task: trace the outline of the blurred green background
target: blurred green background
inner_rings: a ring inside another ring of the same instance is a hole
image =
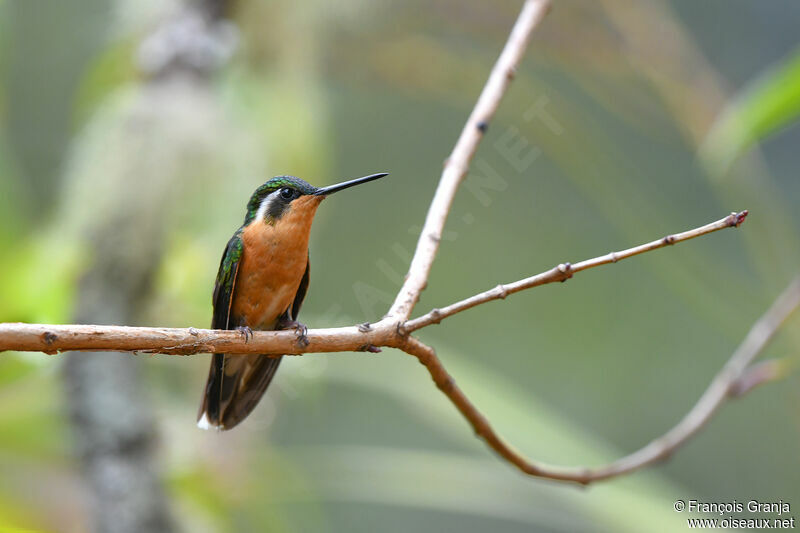
[[[800,185],[796,168],[800,130],[792,125],[800,107],[800,4],[791,0],[756,3],[742,0],[648,2],[557,0],[535,36],[459,195],[418,313],[568,261],[578,261],[710,222],[734,210],[751,209],[746,225],[597,270],[458,315],[419,333],[438,353],[466,392],[511,442],[535,459],[570,465],[597,465],[634,450],[669,428],[687,411],[756,320],[800,266]],[[293,173],[319,186],[383,170],[392,177],[325,202],[311,231],[312,284],[300,318],[312,328],[379,320],[399,286],[442,167],[522,4],[516,1],[304,2],[253,0],[228,5],[219,48],[197,73],[157,64],[159,28],[183,16],[178,2],[119,0],[0,0],[0,321],[72,323],[85,274],[98,259],[97,233],[110,230],[133,262],[143,256],[155,263],[132,324],[204,328],[210,323],[210,295],[221,251],[242,218],[250,192],[272,175]],[[524,477],[485,448],[413,358],[387,349],[379,356],[359,354],[313,355],[286,360],[256,412],[232,433],[204,433],[193,424],[210,357],[137,356],[142,407],[152,412],[157,438],[154,460],[176,531],[238,531],[684,531],[686,515],[672,510],[674,499],[787,501],[800,509],[800,412],[797,374],[733,402],[667,463],[583,490]],[[0,362],[0,530],[83,531],[91,528],[92,497],[81,474],[61,371],[65,356],[2,353]],[[796,358],[800,339],[795,317],[764,356]],[[528,159],[514,160],[505,151],[517,141]],[[126,224],[115,218],[126,204],[137,206]]]

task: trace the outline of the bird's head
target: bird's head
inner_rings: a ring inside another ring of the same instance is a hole
[[[280,176],[272,178],[255,190],[248,203],[244,224],[248,225],[254,221],[262,221],[268,224],[273,224],[291,211],[293,215],[301,217],[312,217],[322,200],[333,193],[364,183],[385,177],[388,173],[379,173],[366,176],[327,187],[319,188],[313,186],[299,178],[291,176]]]

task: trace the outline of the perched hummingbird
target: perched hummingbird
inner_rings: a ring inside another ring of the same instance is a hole
[[[387,173],[378,173],[323,188],[317,188],[296,177],[280,176],[271,179],[256,189],[248,203],[244,222],[228,242],[222,257],[212,297],[213,310],[212,329],[239,329],[247,337],[254,330],[296,329],[302,339],[307,328],[296,320],[309,285],[309,262],[308,241],[313,218],[321,201],[333,193],[384,177]],[[230,429],[242,421],[255,407],[272,379],[281,359],[255,354],[240,355],[215,353],[213,358],[198,418],[199,428]]]

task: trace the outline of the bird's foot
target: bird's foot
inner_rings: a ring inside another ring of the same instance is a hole
[[[281,319],[278,323],[278,328],[283,330],[294,329],[297,335],[298,343],[303,346],[307,346],[310,342],[307,337],[307,333],[308,329],[306,325],[298,321],[287,319]]]
[[[235,329],[238,331],[244,336],[245,342],[246,344],[253,337],[253,333],[252,329],[248,326],[240,326]]]

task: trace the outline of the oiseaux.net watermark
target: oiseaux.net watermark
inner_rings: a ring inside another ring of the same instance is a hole
[[[687,517],[687,526],[691,529],[714,529],[718,528],[733,529],[795,529],[795,518],[791,513],[791,503],[782,500],[774,501],[762,501],[754,499],[743,501],[734,500],[726,502],[706,502],[692,499],[688,500],[679,499],[674,502],[673,507],[676,512],[689,514],[694,513],[708,515],[720,515],[716,517]]]

